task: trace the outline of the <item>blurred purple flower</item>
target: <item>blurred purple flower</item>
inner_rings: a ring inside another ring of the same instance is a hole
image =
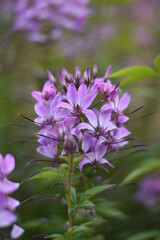
[[[141,181],[137,191],[135,195],[135,200],[140,203],[147,207],[151,207],[155,205],[160,203],[160,178],[158,177],[149,177],[147,178],[146,178]]]
[[[15,167],[15,161],[14,157],[10,154],[7,154],[3,159],[3,157],[0,153],[0,228],[5,228],[10,226],[17,221],[17,217],[14,213],[14,211],[20,204],[21,203],[17,200],[7,195],[10,194],[17,190],[18,189],[20,184],[19,183],[15,183],[8,180],[7,177],[14,169]],[[24,230],[16,225],[14,225],[11,233],[11,237],[12,239],[16,239],[22,235],[24,231]]]
[[[47,40],[47,34],[45,34],[47,28],[51,39],[55,39],[60,36],[65,29],[68,29],[72,31],[80,32],[84,28],[87,18],[91,13],[91,12],[88,6],[89,0],[56,0],[52,1],[48,0],[43,1],[41,0],[35,0],[31,1],[27,0],[16,0],[11,4],[5,0],[2,5],[3,10],[9,14],[9,12],[12,13],[14,21],[13,30],[18,31],[22,31],[26,33],[27,40],[34,41],[43,42]]]

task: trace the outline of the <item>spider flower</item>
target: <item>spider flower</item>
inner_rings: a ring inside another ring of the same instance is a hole
[[[14,212],[19,205],[21,205],[19,201],[9,196],[9,194],[10,194],[16,191],[19,187],[19,183],[15,183],[8,180],[7,178],[10,173],[14,170],[15,166],[15,161],[14,157],[10,154],[7,154],[4,158],[0,153],[0,228],[5,228],[10,226],[14,225],[12,231],[11,232],[11,237],[12,239],[16,239],[20,237],[23,234],[24,230],[20,227],[12,224],[17,221],[17,217],[15,213]]]
[[[64,30],[68,29],[75,32],[80,32],[84,27],[86,23],[87,19],[91,12],[88,6],[89,0],[56,0],[52,1],[48,0],[42,1],[44,0],[32,0],[34,1],[26,0],[16,0],[11,4],[9,0],[2,1],[2,8],[7,15],[10,13],[13,17],[13,30],[17,31],[21,31],[25,33],[28,40],[33,41],[44,42],[48,39],[55,39],[60,36],[61,36]]]
[[[105,160],[104,156],[107,156],[108,152],[112,151],[116,151],[128,143],[128,141],[124,138],[130,134],[130,133],[124,125],[129,118],[124,114],[124,110],[128,107],[130,100],[130,94],[126,93],[119,99],[119,94],[121,91],[118,86],[111,83],[109,76],[111,69],[110,65],[103,78],[97,78],[97,65],[95,65],[92,72],[88,66],[83,74],[77,66],[73,75],[67,71],[64,67],[59,71],[57,80],[48,70],[47,72],[50,83],[45,84],[41,92],[34,91],[32,94],[36,101],[35,106],[35,111],[38,116],[35,120],[35,123],[39,126],[40,130],[38,133],[38,141],[41,145],[36,149],[39,153],[52,159],[58,158],[57,152],[61,151],[61,155],[74,154],[82,154],[85,156],[79,166],[81,171],[85,163],[90,163],[94,167],[100,167],[101,164],[105,163],[112,167],[108,160]]]
[[[137,191],[135,195],[135,200],[143,205],[147,207],[151,207],[155,205],[160,203],[160,178],[158,177],[149,177],[147,178],[146,178],[141,181]]]

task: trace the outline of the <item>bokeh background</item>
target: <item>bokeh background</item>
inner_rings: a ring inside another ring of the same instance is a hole
[[[80,67],[83,72],[87,66],[92,68],[96,62],[98,66],[98,76],[103,76],[108,66],[112,63],[112,72],[134,65],[146,65],[153,68],[153,60],[160,54],[160,16],[159,12],[160,6],[160,0],[92,0],[89,5],[92,11],[83,32],[78,33],[66,31],[56,40],[45,43],[40,43],[28,41],[22,32],[12,32],[12,19],[7,19],[1,11],[0,22],[0,151],[3,155],[9,152],[15,155],[17,168],[11,179],[22,182],[29,174],[42,167],[44,163],[38,163],[26,167],[27,162],[34,159],[44,159],[36,153],[36,134],[37,128],[31,123],[18,115],[23,114],[34,120],[35,116],[34,111],[34,101],[31,96],[31,91],[40,89],[47,78],[46,69],[50,69],[56,78],[58,70],[65,66],[72,74],[76,66]],[[109,174],[102,176],[103,180],[118,184],[133,170],[155,161],[160,161],[160,114],[159,110],[160,98],[160,82],[158,76],[156,78],[141,80],[125,85],[123,90],[128,90],[132,93],[131,111],[143,105],[144,108],[131,115],[131,120],[127,126],[132,132],[132,137],[139,137],[136,143],[147,144],[149,147],[136,148],[120,151],[115,158],[115,170]],[[104,215],[107,222],[94,229],[96,233],[88,239],[128,240],[155,239],[160,240],[159,226],[160,222],[160,203],[150,207],[146,207],[134,200],[138,185],[143,177],[156,175],[160,177],[159,169],[151,167],[141,175],[139,179],[124,187],[119,187],[104,194],[108,200],[105,206],[101,205],[97,206],[97,214]],[[22,239],[28,239],[37,234],[54,233],[65,230],[65,207],[61,201],[61,196],[55,195],[57,190],[51,188],[46,184],[40,185],[36,182],[32,183],[26,182],[15,195],[21,202],[30,197],[36,197],[20,207],[18,211],[20,224],[25,228],[26,232]],[[136,238],[136,234],[142,233],[142,237]],[[133,154],[129,153],[140,150]],[[97,233],[98,238],[94,238]],[[41,239],[40,235],[37,239]]]

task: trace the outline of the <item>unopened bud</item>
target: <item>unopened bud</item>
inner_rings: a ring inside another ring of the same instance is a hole
[[[75,152],[76,148],[75,140],[73,136],[71,134],[69,135],[65,135],[64,140],[64,151],[65,149],[68,153],[72,153],[71,154]]]
[[[110,65],[107,69],[106,74],[105,72],[104,80],[106,81],[108,78],[110,74],[112,69],[112,65]]]
[[[97,76],[98,68],[96,63],[93,68],[93,78],[94,80]]]
[[[67,92],[67,84],[61,71],[59,69],[58,74],[59,80],[62,87],[65,92]]]
[[[52,86],[52,85],[46,88],[42,91],[42,96],[47,102],[49,99],[53,99],[54,98],[56,94],[56,89],[55,91],[54,85]]]
[[[50,81],[50,82],[55,84],[56,82],[56,80],[52,74],[48,69],[47,71],[48,77]]]
[[[89,85],[90,80],[91,76],[90,70],[88,66],[86,70],[84,73],[84,80],[87,85]]]
[[[73,81],[73,77],[63,66],[62,71],[62,73],[64,77],[64,79],[67,81],[65,82],[72,83]]]

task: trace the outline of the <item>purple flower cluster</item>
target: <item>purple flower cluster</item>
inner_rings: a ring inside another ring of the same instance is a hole
[[[145,206],[147,207],[151,207],[155,205],[160,203],[160,178],[158,177],[150,177],[143,179],[141,182],[137,192],[136,191],[135,200],[141,203]]]
[[[97,66],[95,64],[92,75],[89,68],[86,69],[83,76],[78,66],[76,67],[74,76],[72,75],[64,68],[58,72],[59,84],[57,81],[49,71],[48,72],[49,80],[44,85],[42,91],[33,91],[32,95],[36,100],[35,111],[38,116],[35,120],[35,123],[41,128],[38,134],[38,142],[42,145],[37,148],[38,152],[50,158],[55,159],[57,158],[57,150],[61,149],[61,155],[70,154],[82,154],[85,156],[79,165],[80,171],[82,171],[83,166],[88,163],[92,165],[95,169],[98,165],[106,163],[111,167],[113,167],[109,161],[105,159],[105,155],[117,150],[128,143],[124,138],[131,133],[124,127],[124,123],[129,119],[123,112],[128,106],[130,102],[130,95],[127,91],[120,99],[119,96],[120,90],[117,85],[113,85],[108,78],[111,70],[111,65],[107,70],[105,76],[101,78],[97,78]]]
[[[8,12],[13,13],[14,20],[14,24],[13,29],[17,31],[22,31],[26,33],[27,38],[31,41],[37,41],[42,42],[46,41],[46,32],[50,32],[50,38],[54,39],[60,36],[65,28],[70,30],[78,32],[82,30],[86,22],[86,18],[90,15],[90,10],[88,7],[89,0],[53,0],[55,1],[48,0],[42,1],[44,0],[31,0],[33,1],[25,0],[16,0],[11,3],[5,0],[3,4],[3,8]]]
[[[9,196],[11,194],[16,191],[19,187],[19,183],[15,183],[7,179],[7,176],[14,170],[15,166],[15,161],[14,157],[10,154],[7,154],[4,158],[0,153],[0,228],[5,228],[10,226],[14,223],[11,233],[11,237],[12,239],[16,239],[22,235],[24,231],[23,229],[15,224],[17,217],[14,212],[17,207],[19,206],[20,202],[17,200]]]

